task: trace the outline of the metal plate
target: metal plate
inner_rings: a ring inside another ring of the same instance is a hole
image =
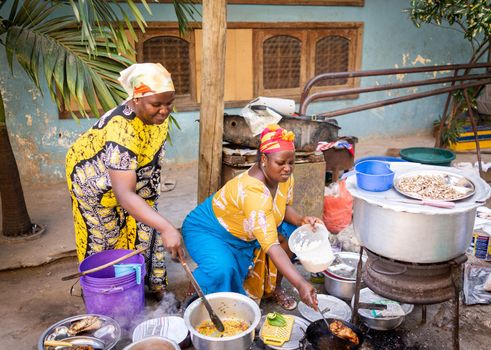
[[[325,310],[323,314],[325,318],[331,318],[340,319],[349,322],[351,319],[352,314],[350,306],[342,300],[332,296],[321,294],[317,294],[318,303],[318,307],[320,311]],[[311,308],[302,302],[299,302],[298,309],[301,315],[307,319],[312,322],[321,319],[320,313]]]
[[[266,348],[281,350],[288,350],[301,349],[304,344],[302,344],[306,336],[306,331],[309,324],[306,320],[298,316],[290,315],[290,316],[294,317],[295,321],[293,328],[291,333],[290,340],[286,342],[280,347],[270,345],[266,345]],[[262,316],[260,322],[258,326],[258,334],[260,334],[260,330],[265,320],[266,316]]]
[[[378,303],[381,301],[387,302],[388,301],[394,301],[390,299],[380,296],[368,288],[364,288],[360,290],[360,302],[367,303]],[[409,314],[414,310],[414,304],[399,303],[407,316]],[[371,314],[371,310],[367,309],[361,308],[358,311],[359,314],[365,317],[371,319],[376,318]],[[380,317],[380,319],[397,318],[399,317]],[[351,303],[354,304],[354,297]]]
[[[403,195],[413,199],[424,200],[456,201],[471,197],[475,192],[475,186],[473,182],[467,178],[461,175],[446,171],[432,170],[421,170],[419,171],[414,171],[395,176],[393,185],[396,190]],[[412,192],[406,191],[400,188],[400,184],[403,179],[406,179],[418,176],[439,176],[443,177],[447,185],[459,193],[455,198],[432,198],[424,196],[417,192]]]
[[[74,344],[82,345],[86,344],[87,345],[103,344],[103,347],[96,347],[96,349],[109,350],[113,348],[117,344],[121,337],[121,329],[118,323],[113,319],[104,315],[92,314],[85,314],[67,318],[54,324],[44,331],[38,342],[38,350],[44,350],[44,340],[59,340],[71,342]],[[82,333],[75,336],[71,336],[63,333],[63,329],[70,327],[71,323],[95,316],[102,320],[102,326],[96,330]],[[82,341],[86,337],[87,342]],[[55,349],[58,347],[49,347]]]

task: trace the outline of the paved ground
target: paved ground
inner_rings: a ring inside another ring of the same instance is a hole
[[[46,328],[61,319],[86,312],[81,297],[69,295],[74,281],[61,281],[61,277],[77,271],[77,262],[74,256],[74,240],[69,197],[64,183],[47,186],[27,184],[24,188],[29,212],[33,221],[47,227],[46,233],[36,240],[26,241],[10,241],[0,238],[0,293],[2,320],[0,349],[35,349],[39,337]],[[402,326],[393,332],[378,332],[370,331],[364,349],[447,349],[451,347],[451,333],[448,323],[449,303],[428,306],[428,321],[425,326],[420,324],[421,311],[418,306]],[[158,208],[179,228],[186,214],[196,205],[197,165],[169,167],[166,177],[178,181],[173,191],[163,193]],[[488,349],[491,345],[491,305],[463,307],[461,311],[461,349]],[[174,300],[182,300],[188,283],[182,268],[169,260],[168,265],[171,295],[160,304],[148,301],[145,315],[147,319],[170,313],[180,312]],[[433,138],[426,136],[412,136],[403,138],[391,139],[363,140],[356,145],[356,158],[374,155],[385,155],[387,148],[401,148],[413,146],[433,146]],[[457,161],[475,161],[475,157],[471,155],[459,155]],[[350,238],[351,230],[347,229],[343,234],[347,242],[353,242]],[[127,337],[118,344],[117,349],[121,349],[129,341]],[[270,303],[264,303],[263,308],[268,311],[276,307]],[[483,161],[491,161],[491,155],[484,155]],[[76,285],[74,289],[75,295],[81,289]],[[307,277],[300,265],[299,270]],[[318,285],[319,293],[323,286]]]

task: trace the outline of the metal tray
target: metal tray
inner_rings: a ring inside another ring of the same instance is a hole
[[[467,178],[461,175],[447,171],[433,170],[421,170],[417,171],[412,171],[400,175],[396,175],[394,179],[393,186],[396,191],[405,196],[413,199],[424,200],[455,201],[461,200],[472,196],[475,192],[475,186],[473,182]],[[400,183],[402,179],[418,176],[418,175],[425,176],[443,176],[447,184],[456,190],[460,194],[454,198],[432,198],[426,197],[416,192],[409,192],[405,191],[400,188]]]
[[[349,322],[351,319],[352,314],[350,306],[342,300],[332,296],[321,294],[317,294],[318,303],[318,307],[321,312],[323,311],[324,318],[329,318],[340,319]],[[312,322],[317,320],[322,319],[320,313],[311,308],[302,302],[299,302],[298,306],[298,310],[303,317]]]
[[[111,318],[103,315],[93,314],[84,314],[67,318],[54,324],[44,331],[38,342],[38,350],[53,349],[63,349],[68,347],[45,347],[44,344],[45,340],[58,340],[70,342],[74,344],[83,345],[85,344],[94,346],[95,349],[110,350],[117,344],[121,337],[121,329],[118,323]],[[102,325],[99,329],[72,336],[64,333],[64,329],[68,327],[73,323],[93,316],[95,316],[102,320]]]

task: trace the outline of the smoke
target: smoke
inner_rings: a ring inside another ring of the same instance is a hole
[[[162,317],[171,316],[177,316],[182,317],[180,310],[180,302],[176,298],[175,294],[167,291],[167,292],[163,294],[163,298],[159,301],[152,300],[152,297],[147,297],[147,304],[144,309],[139,315],[135,315],[131,321],[131,328],[135,328],[139,324],[146,321]]]

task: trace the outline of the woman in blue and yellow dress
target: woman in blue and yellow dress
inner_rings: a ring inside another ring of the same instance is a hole
[[[164,261],[165,249],[174,256],[183,256],[181,235],[168,220],[158,213],[156,204],[160,191],[160,174],[165,142],[168,130],[168,122],[167,118],[172,110],[175,97],[174,87],[169,72],[160,64],[144,63],[133,65],[121,72],[119,80],[129,96],[127,100],[101,117],[93,127],[80,136],[68,151],[66,158],[66,177],[72,200],[72,207],[75,229],[77,254],[80,261],[93,254],[109,249],[131,249],[148,248],[145,252],[147,272],[146,282],[156,297],[161,297],[167,284],[167,275]]]
[[[294,134],[283,129],[276,125],[271,125],[262,132],[258,162],[247,171],[230,180],[218,191],[202,203],[189,214],[183,224],[183,238],[190,256],[198,265],[193,274],[205,293],[224,292],[228,291],[245,294],[259,302],[263,296],[272,295],[281,307],[290,310],[296,307],[296,301],[285,293],[281,286],[281,277],[285,276],[298,291],[302,301],[315,308],[317,304],[315,289],[300,274],[291,263],[287,242],[289,236],[298,225],[322,223],[320,219],[310,216],[301,216],[292,208],[294,180],[292,174],[295,160],[294,143]]]

